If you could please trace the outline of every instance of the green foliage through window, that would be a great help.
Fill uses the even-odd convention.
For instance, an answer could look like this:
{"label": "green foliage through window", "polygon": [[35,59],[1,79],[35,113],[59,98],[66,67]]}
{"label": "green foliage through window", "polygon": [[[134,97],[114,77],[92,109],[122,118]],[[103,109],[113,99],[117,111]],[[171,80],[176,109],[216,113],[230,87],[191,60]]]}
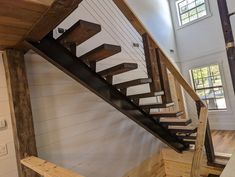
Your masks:
{"label": "green foliage through window", "polygon": [[212,66],[207,66],[199,68],[193,69],[191,71],[192,79],[194,87],[195,90],[202,100],[204,100],[208,106],[209,110],[222,110],[227,108],[225,99],[224,95],[224,91],[220,72],[219,65],[210,65]]}

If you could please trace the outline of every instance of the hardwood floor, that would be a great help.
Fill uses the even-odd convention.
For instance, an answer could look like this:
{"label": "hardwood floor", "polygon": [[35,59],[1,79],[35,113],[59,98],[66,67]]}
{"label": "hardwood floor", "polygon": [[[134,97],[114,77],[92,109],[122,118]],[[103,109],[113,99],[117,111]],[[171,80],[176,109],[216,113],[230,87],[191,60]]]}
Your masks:
{"label": "hardwood floor", "polygon": [[212,132],[212,136],[215,149],[215,152],[226,153],[231,153],[235,152],[235,131],[231,131],[217,130],[213,130]]}

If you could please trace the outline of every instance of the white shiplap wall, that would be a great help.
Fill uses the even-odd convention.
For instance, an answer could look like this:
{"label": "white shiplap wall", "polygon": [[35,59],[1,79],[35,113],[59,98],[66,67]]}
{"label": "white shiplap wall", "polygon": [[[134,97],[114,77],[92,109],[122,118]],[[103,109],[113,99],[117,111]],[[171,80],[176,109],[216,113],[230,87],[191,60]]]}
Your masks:
{"label": "white shiplap wall", "polygon": [[129,119],[75,81],[70,78],[36,54],[28,54],[27,59],[28,77],[30,85],[31,97],[34,120],[37,144],[40,157],[56,163],[65,167],[76,171],[87,177],[91,177],[95,176],[99,177],[120,177],[131,168],[137,165],[153,153],[157,151],[162,144],[150,134]]}
{"label": "white shiplap wall", "polygon": [[2,53],[0,53],[0,117],[1,121],[2,119],[7,121],[7,128],[0,130],[0,145],[7,145],[8,152],[9,153],[5,156],[0,157],[0,177],[17,177],[17,169],[16,162],[14,145],[12,129],[11,124],[11,120],[9,102],[7,90],[5,73],[2,58]]}
{"label": "white shiplap wall", "polygon": [[[146,131],[98,97],[36,54],[29,53],[26,58],[26,63],[30,89],[37,144],[40,157],[48,160],[67,168],[74,170],[87,177],[120,177],[154,153],[160,149],[162,143]],[[122,46],[122,52],[103,61],[98,64],[98,71],[123,62],[133,62],[138,63],[139,69],[115,77],[114,82],[119,82],[147,76],[146,71],[143,53],[143,46],[141,38],[124,17],[115,7],[112,1],[103,0],[99,1],[93,0],[84,0],[77,10],[65,21],[59,27],[69,28],[74,23],[81,19],[96,23],[101,24],[102,28],[102,32],[93,37],[77,48],[77,55],[79,56],[104,43],[108,43]],[[138,92],[148,92],[148,85],[130,90],[131,93]],[[140,48],[132,48],[132,42],[140,43]]]}

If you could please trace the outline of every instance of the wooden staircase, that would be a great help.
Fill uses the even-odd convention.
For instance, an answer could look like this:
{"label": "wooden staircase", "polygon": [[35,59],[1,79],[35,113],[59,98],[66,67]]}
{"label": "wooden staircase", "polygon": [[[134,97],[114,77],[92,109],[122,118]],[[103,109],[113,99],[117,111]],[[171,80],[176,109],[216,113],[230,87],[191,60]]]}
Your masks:
{"label": "wooden staircase", "polygon": [[[100,25],[80,20],[69,29],[64,32],[58,39],[54,39],[48,35],[38,43],[29,42],[26,44],[46,58],[55,65],[62,70],[94,92],[108,102],[156,136],[161,138],[164,142],[180,152],[184,150],[187,150],[190,144],[195,144],[195,139],[193,140],[189,139],[190,135],[197,133],[197,126],[191,125],[191,118],[183,119],[180,117],[185,113],[181,111],[174,112],[162,111],[153,113],[151,109],[165,109],[174,106],[171,94],[167,68],[162,60],[163,55],[160,50],[152,47],[151,40],[149,36],[145,33],[143,38],[145,49],[148,78],[141,78],[121,83],[113,84],[113,78],[115,76],[138,68],[138,64],[134,63],[123,63],[98,72],[96,72],[96,66],[98,62],[116,54],[120,52],[122,47],[110,44],[103,44],[81,56],[77,57],[75,47],[81,44],[101,31],[101,27]],[[127,95],[128,88],[145,84],[149,84],[151,92],[142,94],[132,95]],[[140,104],[140,99],[149,98],[151,97],[159,98],[163,101],[157,103],[145,104]]]}
{"label": "wooden staircase", "polygon": [[[83,21],[80,20],[69,29],[61,35],[57,40],[49,36],[46,37],[38,43],[31,42],[27,42],[27,45],[36,51],[62,70],[94,92],[119,110],[135,121],[147,130],[157,137],[163,140],[167,144],[179,152],[181,152],[188,149],[188,143],[184,143],[184,139],[177,138],[177,133],[182,131],[188,133],[195,133],[196,129],[187,129],[186,125],[191,123],[191,119],[180,119],[180,116],[184,114],[184,112],[159,112],[151,113],[152,109],[163,109],[175,106],[171,99],[171,95],[167,97],[166,93],[169,93],[169,83],[160,79],[159,85],[156,85],[155,78],[151,75],[147,78],[140,78],[121,83],[113,84],[113,78],[115,76],[138,68],[138,64],[134,63],[122,63],[98,72],[96,72],[96,63],[120,52],[122,47],[110,44],[104,44],[92,50],[81,56],[77,57],[73,46],[79,45],[92,37],[101,31],[101,27],[97,24]],[[144,85],[149,84],[152,92],[136,95],[127,95],[127,90],[133,86]],[[140,104],[140,99],[149,97],[160,97],[163,102],[144,105]],[[161,79],[165,75],[166,77],[166,68],[163,69],[163,65],[157,65],[163,74],[158,75]],[[164,84],[164,88],[160,86]],[[84,33],[84,36],[79,34]],[[159,87],[157,90],[155,86]]]}
{"label": "wooden staircase", "polygon": [[[116,4],[141,35],[143,39],[144,48],[148,77],[144,78],[140,78],[120,83],[114,83],[113,78],[120,74],[138,69],[138,63],[122,63],[97,72],[97,63],[121,52],[121,46],[110,44],[103,44],[81,56],[76,56],[76,47],[80,45],[97,34],[101,31],[101,26],[96,24],[81,20],[76,23],[69,29],[64,32],[59,38],[55,39],[49,34],[38,42],[32,41],[25,41],[25,45],[32,49],[42,56],[57,67],[100,97],[128,117],[172,148],[178,152],[187,151],[191,145],[200,145],[196,151],[201,157],[201,152],[203,148],[200,144],[203,144],[205,138],[205,147],[208,161],[211,165],[215,165],[215,156],[206,112],[203,110],[207,110],[205,105],[191,87],[184,79],[177,69],[169,60],[163,52],[154,41],[142,25],[127,7],[122,9],[123,4],[118,0],[113,0]],[[172,73],[180,85],[191,97],[195,101],[199,118],[199,125],[193,125],[190,117],[185,118],[186,113],[182,110],[169,111],[175,104],[170,86],[169,73]],[[150,91],[145,93],[133,94],[128,94],[128,89],[139,85],[149,85]],[[158,102],[145,104],[140,101],[147,98],[155,98]],[[200,136],[197,136],[199,131]]]}

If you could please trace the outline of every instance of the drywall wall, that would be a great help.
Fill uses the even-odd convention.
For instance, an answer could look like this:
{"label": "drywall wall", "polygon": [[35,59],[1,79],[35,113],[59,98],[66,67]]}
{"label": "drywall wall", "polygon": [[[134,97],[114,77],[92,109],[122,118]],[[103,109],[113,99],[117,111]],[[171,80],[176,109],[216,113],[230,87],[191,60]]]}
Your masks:
{"label": "drywall wall", "polygon": [[8,94],[7,91],[6,79],[4,67],[2,59],[2,54],[0,51],[0,120],[4,120],[8,123],[6,128],[0,129],[0,146],[7,146],[7,154],[2,156],[0,156],[0,177],[16,177],[18,176],[16,162],[14,144],[13,135],[11,123],[11,119]]}
{"label": "drywall wall", "polygon": [[[159,140],[98,97],[36,54],[29,52],[26,57],[26,63],[29,82],[36,137],[38,151],[40,157],[69,169],[76,171],[86,177],[118,177],[122,176],[128,171],[142,162],[153,154],[159,151],[163,145]],[[115,76],[114,83],[120,82],[147,76],[144,58],[142,39],[138,34],[131,26],[120,12],[112,1],[108,1],[84,0],[76,11],[71,14],[59,27],[67,29],[76,22],[81,19],[96,23],[101,24],[102,28],[101,32],[81,45],[77,49],[77,57],[104,43],[108,43],[117,45],[121,45],[122,49],[121,53],[99,62],[97,66],[98,71],[123,62],[133,62],[138,63],[139,68],[137,70]],[[150,88],[147,86],[133,88],[128,90],[128,94],[148,92]],[[141,44],[139,48],[132,47],[133,42]],[[55,29],[55,37],[60,36]]]}
{"label": "drywall wall", "polygon": [[[216,0],[209,0],[210,13],[209,17],[194,23],[186,26],[182,28],[178,28],[178,24],[176,11],[175,6],[175,0],[169,0],[171,5],[173,21],[174,21],[175,30],[177,45],[180,61],[182,72],[185,77],[190,82],[190,78],[189,71],[190,69],[210,64],[219,64],[221,69],[222,78],[224,86],[226,100],[228,109],[227,111],[215,112],[210,112],[209,115],[212,129],[230,129],[234,130],[235,126],[234,110],[235,110],[234,104],[235,100],[234,93],[232,87],[231,78],[228,65],[225,47],[222,29],[219,14],[218,8]],[[235,4],[233,0],[227,0],[230,11],[235,10]],[[235,30],[235,17],[231,18],[233,26]],[[193,107],[191,104],[189,107]]]}
{"label": "drywall wall", "polygon": [[[176,44],[175,39],[174,29],[171,17],[171,13],[170,8],[168,1],[169,0],[144,0],[146,1],[140,0],[126,0],[127,4],[130,6],[133,11],[145,26],[150,33],[153,37],[158,43],[159,45],[168,56],[172,59],[177,62],[178,57]],[[169,51],[171,50],[175,51],[173,52]]]}

